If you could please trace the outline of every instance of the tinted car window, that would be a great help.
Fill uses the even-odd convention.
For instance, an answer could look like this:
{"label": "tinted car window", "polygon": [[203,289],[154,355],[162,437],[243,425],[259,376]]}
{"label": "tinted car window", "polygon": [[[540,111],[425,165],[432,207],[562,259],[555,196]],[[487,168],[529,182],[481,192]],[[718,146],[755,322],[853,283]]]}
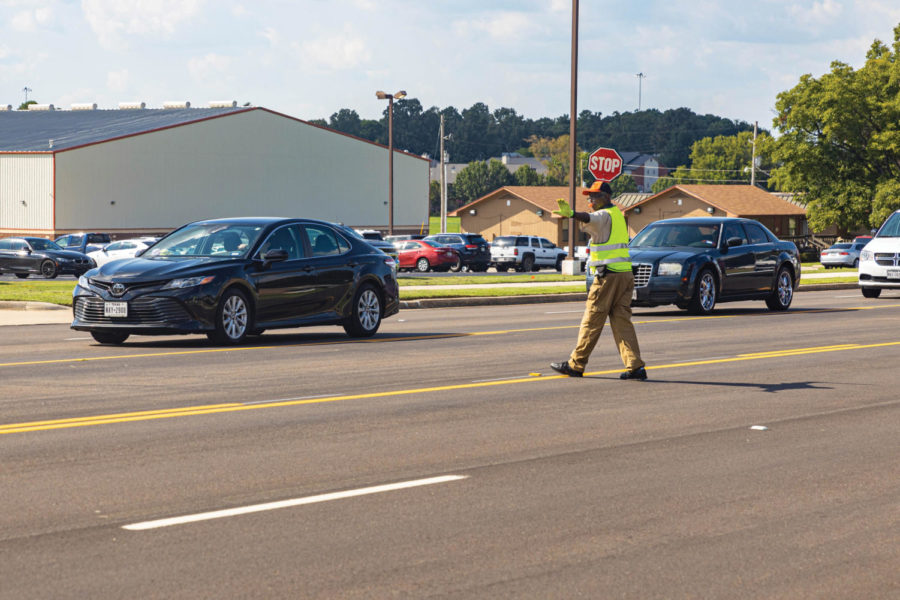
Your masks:
{"label": "tinted car window", "polygon": [[30,244],[33,250],[61,250],[61,248],[56,244],[53,241],[36,238],[30,240]]}
{"label": "tinted car window", "polygon": [[556,247],[553,243],[546,239],[542,238],[541,237],[540,242],[542,247],[545,248],[552,249]]}
{"label": "tinted car window", "polygon": [[768,239],[761,227],[753,223],[744,223],[744,226],[747,232],[751,244],[757,244],[768,243]]}
{"label": "tinted car window", "polygon": [[0,240],[0,249],[11,249],[12,247],[11,240]]}
{"label": "tinted car window", "polygon": [[891,215],[876,235],[878,238],[891,237],[900,237],[900,212],[896,212]]}
{"label": "tinted car window", "polygon": [[538,240],[533,238],[532,240],[531,238],[531,246],[539,248],[540,246],[540,244]]}
{"label": "tinted car window", "polygon": [[287,251],[288,256],[288,260],[295,260],[303,257],[305,254],[299,233],[296,227],[288,225],[279,228],[270,234],[260,247],[258,254],[261,256],[271,250],[279,249]]}
{"label": "tinted car window", "polygon": [[305,228],[312,251],[313,256],[322,256],[337,255],[341,253],[336,234],[331,230],[327,228],[308,224]]}
{"label": "tinted car window", "polygon": [[724,230],[724,238],[726,241],[734,238],[738,238],[741,240],[741,244],[747,244],[746,236],[743,229],[739,223],[726,223]]}
{"label": "tinted car window", "polygon": [[493,244],[496,247],[505,247],[514,246],[516,242],[516,238],[509,236],[502,236],[494,239]]}
{"label": "tinted car window", "polygon": [[719,225],[707,225],[668,223],[670,224],[651,225],[642,230],[632,241],[629,245],[634,248],[647,247],[675,247],[680,246],[711,247],[717,244]]}

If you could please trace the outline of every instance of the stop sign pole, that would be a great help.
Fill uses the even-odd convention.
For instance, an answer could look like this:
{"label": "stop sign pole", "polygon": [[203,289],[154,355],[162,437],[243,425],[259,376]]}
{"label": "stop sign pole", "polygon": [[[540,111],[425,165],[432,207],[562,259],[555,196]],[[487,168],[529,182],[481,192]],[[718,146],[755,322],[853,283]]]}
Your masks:
{"label": "stop sign pole", "polygon": [[608,182],[612,181],[622,173],[623,167],[623,160],[616,150],[609,148],[600,147],[590,154],[588,161],[588,170],[596,180]]}

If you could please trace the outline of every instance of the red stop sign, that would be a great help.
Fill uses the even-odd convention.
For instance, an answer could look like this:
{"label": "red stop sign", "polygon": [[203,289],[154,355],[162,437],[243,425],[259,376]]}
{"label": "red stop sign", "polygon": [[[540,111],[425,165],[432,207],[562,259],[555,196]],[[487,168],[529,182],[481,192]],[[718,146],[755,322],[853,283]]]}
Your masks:
{"label": "red stop sign", "polygon": [[621,174],[623,166],[623,161],[621,157],[614,149],[601,147],[596,150],[589,156],[588,169],[595,179],[608,182],[611,181]]}

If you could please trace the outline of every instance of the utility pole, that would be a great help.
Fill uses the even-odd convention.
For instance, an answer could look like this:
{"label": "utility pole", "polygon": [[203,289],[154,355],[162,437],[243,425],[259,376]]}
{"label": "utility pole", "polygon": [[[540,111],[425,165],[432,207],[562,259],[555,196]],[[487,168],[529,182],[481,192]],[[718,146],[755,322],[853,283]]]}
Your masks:
{"label": "utility pole", "polygon": [[641,109],[641,100],[642,84],[642,80],[647,76],[641,72],[640,72],[635,76],[639,78],[639,99],[638,106],[637,110],[640,111]]}
{"label": "utility pole", "polygon": [[751,186],[755,186],[756,182],[755,174],[756,164],[756,148],[757,130],[758,122],[754,122],[754,127],[752,144],[751,171]]}
{"label": "utility pole", "polygon": [[[569,158],[569,189],[568,197],[570,207],[574,210],[576,206],[576,185],[575,170],[577,165],[576,154],[577,93],[578,35],[579,11],[579,0],[572,0],[571,50],[570,103],[569,117],[570,121]],[[566,259],[563,263],[563,274],[576,275],[576,265],[581,266],[575,255],[575,234],[576,220],[569,218],[568,238],[569,252]]]}
{"label": "utility pole", "polygon": [[440,115],[440,192],[441,196],[440,201],[441,233],[447,233],[447,190],[444,142],[445,138],[444,131],[444,116]]}
{"label": "utility pole", "polygon": [[28,93],[34,90],[26,86],[23,89],[24,95],[25,93],[25,104],[29,103],[28,102]]}

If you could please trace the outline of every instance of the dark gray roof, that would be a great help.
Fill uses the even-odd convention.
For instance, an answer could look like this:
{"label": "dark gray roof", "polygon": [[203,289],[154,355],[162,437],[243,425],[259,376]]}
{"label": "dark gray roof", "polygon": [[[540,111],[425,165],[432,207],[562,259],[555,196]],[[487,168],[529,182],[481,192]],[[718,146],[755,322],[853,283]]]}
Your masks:
{"label": "dark gray roof", "polygon": [[258,108],[237,107],[233,108],[146,109],[50,111],[0,111],[0,152],[53,152],[127,136],[135,135],[169,127],[183,125],[194,122],[250,110],[258,110]]}

